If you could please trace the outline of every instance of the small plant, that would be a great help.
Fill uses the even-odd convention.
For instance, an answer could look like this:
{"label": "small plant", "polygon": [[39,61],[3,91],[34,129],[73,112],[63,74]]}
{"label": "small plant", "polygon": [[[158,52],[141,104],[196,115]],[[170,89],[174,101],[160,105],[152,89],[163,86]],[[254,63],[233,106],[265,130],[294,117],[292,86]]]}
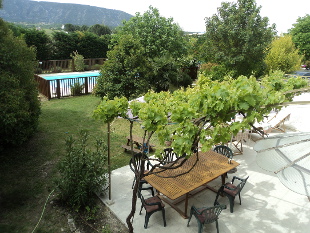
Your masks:
{"label": "small plant", "polygon": [[84,65],[84,71],[90,71],[91,69],[89,65]]}
{"label": "small plant", "polygon": [[42,68],[37,67],[35,70],[35,73],[38,74],[42,74],[43,72]]}
{"label": "small plant", "polygon": [[106,176],[107,172],[107,155],[106,157],[107,146],[100,140],[96,140],[96,150],[92,152],[87,143],[89,136],[88,132],[84,130],[80,131],[79,140],[74,140],[72,136],[68,137],[66,140],[66,154],[59,165],[60,178],[55,181],[59,190],[60,200],[71,207],[78,211],[82,208],[90,211],[95,205],[96,196],[95,194],[102,191],[102,187],[106,185],[107,180]]}
{"label": "small plant", "polygon": [[51,70],[52,73],[62,73],[62,67],[60,67],[56,66],[58,67],[53,67]]}
{"label": "small plant", "polygon": [[69,55],[72,57],[74,64],[75,71],[81,72],[79,71],[84,71],[84,57],[81,55],[76,51],[74,51],[73,54]]}
{"label": "small plant", "polygon": [[70,85],[71,91],[71,95],[76,96],[77,96],[81,95],[85,85],[78,82],[76,82],[72,85]]}
{"label": "small plant", "polygon": [[100,64],[96,64],[92,66],[91,69],[92,70],[100,70],[101,69],[101,65]]}

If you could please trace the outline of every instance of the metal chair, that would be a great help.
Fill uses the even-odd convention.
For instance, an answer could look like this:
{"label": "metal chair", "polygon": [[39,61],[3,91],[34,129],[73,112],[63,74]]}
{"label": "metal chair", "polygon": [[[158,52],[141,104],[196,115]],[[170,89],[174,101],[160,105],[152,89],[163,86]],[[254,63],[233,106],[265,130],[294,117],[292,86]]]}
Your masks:
{"label": "metal chair", "polygon": [[232,150],[228,147],[224,145],[220,145],[216,146],[213,150],[214,151],[225,156],[230,159],[234,158],[233,157],[233,153]]}
{"label": "metal chair", "polygon": [[[225,156],[229,159],[232,159],[233,157],[233,152],[228,146],[222,145],[218,145],[220,146],[216,146],[213,150],[214,151]],[[234,168],[227,172],[228,173],[235,173],[237,170],[237,168]]]}
{"label": "metal chair", "polygon": [[[217,193],[216,198],[214,202],[214,205],[218,205],[218,201],[217,201],[220,194],[227,196],[229,200],[230,204],[230,212],[233,213],[234,203],[235,198],[238,194],[240,203],[241,206],[241,196],[240,194],[247,181],[248,177],[244,179],[234,176],[231,183],[227,183],[221,186]],[[236,180],[240,181],[236,186],[234,183],[234,181]]]}
{"label": "metal chair", "polygon": [[194,215],[197,221],[198,225],[198,233],[201,233],[203,229],[203,225],[205,224],[209,224],[215,222],[216,222],[217,233],[219,233],[218,222],[219,215],[223,209],[226,209],[226,205],[216,205],[212,207],[195,208],[197,207],[193,206],[191,207],[190,216],[187,225],[188,227],[191,220],[193,214]]}
{"label": "metal chair", "polygon": [[186,157],[184,156],[186,155],[180,156],[173,151],[173,148],[165,148],[162,154],[163,158],[163,161],[160,163],[163,165],[167,164],[172,163],[177,159],[179,158]]}
{"label": "metal chair", "polygon": [[154,196],[146,199],[145,200],[142,194],[140,188],[138,191],[138,195],[141,200],[141,209],[139,214],[141,215],[141,214],[143,207],[146,211],[146,214],[145,219],[144,228],[147,229],[150,216],[154,213],[161,210],[164,223],[164,227],[166,227],[165,211],[164,207],[166,206],[164,204],[158,196]]}
{"label": "metal chair", "polygon": [[[134,173],[134,179],[132,185],[132,189],[133,189],[138,175],[136,170],[135,169],[135,164],[138,170],[143,169],[144,169],[144,172],[149,170],[149,164],[146,159],[147,159],[147,156],[145,154],[141,153],[136,153],[132,159],[131,157],[129,164],[130,168]],[[143,186],[144,184],[148,184],[147,182],[144,178],[140,179],[138,190],[150,190],[152,194],[153,197],[154,195],[154,191],[152,186],[144,187]],[[142,168],[142,160],[144,160],[144,165],[145,167]],[[146,170],[145,168],[146,167]]]}

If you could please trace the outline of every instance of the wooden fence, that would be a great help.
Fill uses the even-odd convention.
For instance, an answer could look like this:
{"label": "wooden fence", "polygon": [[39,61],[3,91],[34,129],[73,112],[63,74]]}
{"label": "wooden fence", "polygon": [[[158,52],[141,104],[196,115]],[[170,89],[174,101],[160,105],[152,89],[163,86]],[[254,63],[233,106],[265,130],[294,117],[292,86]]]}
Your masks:
{"label": "wooden fence", "polygon": [[[37,75],[34,76],[36,82],[38,83],[38,88],[39,92],[48,98],[49,101],[52,98],[56,98],[60,99],[62,97],[67,97],[73,95],[80,95],[92,93],[93,90],[96,84],[96,80],[97,76],[84,77],[76,78],[56,79],[54,80],[47,80]],[[80,89],[82,90],[75,93],[71,93],[75,90],[71,87],[75,85],[77,84],[83,88]]]}
{"label": "wooden fence", "polygon": [[[73,59],[67,59],[65,60],[53,60],[39,61],[38,69],[37,73],[51,73],[70,72],[74,72],[75,70],[74,63]],[[103,65],[103,64],[106,59],[107,58],[91,58],[89,59],[84,59],[84,64],[87,69],[85,70],[90,70],[96,65]]]}

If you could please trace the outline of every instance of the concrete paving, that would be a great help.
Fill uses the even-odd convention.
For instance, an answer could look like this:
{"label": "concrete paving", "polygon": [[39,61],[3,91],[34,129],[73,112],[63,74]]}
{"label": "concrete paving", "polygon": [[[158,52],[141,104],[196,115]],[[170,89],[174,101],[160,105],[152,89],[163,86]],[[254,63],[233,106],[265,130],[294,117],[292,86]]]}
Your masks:
{"label": "concrete paving", "polygon": [[[227,209],[223,210],[219,217],[219,231],[222,233],[246,233],[250,232],[261,233],[306,233],[310,232],[310,203],[307,197],[296,193],[285,187],[279,180],[275,174],[265,171],[256,164],[256,153],[253,149],[255,142],[249,140],[244,146],[244,153],[233,157],[239,164],[236,174],[228,174],[228,180],[232,179],[233,175],[240,177],[250,176],[241,194],[242,200],[242,205],[239,205],[239,199],[236,198],[235,203],[234,212],[230,214],[229,207],[229,201],[227,197],[219,197],[219,203],[227,205]],[[154,213],[151,217],[149,223],[148,228],[144,229],[145,210],[139,215],[141,203],[138,198],[136,215],[133,222],[134,232],[162,233],[169,232],[187,233],[198,232],[198,226],[195,218],[193,217],[188,228],[187,225],[187,219],[182,218],[178,213],[167,204],[165,205],[167,226],[164,228],[161,212]],[[112,200],[110,201],[106,195],[102,200],[115,214],[122,222],[126,223],[126,218],[130,212],[131,206],[133,174],[128,165],[112,172]],[[208,207],[212,206],[217,194],[209,190],[205,190],[189,199],[189,210],[192,205],[199,207]],[[216,228],[215,223],[204,225],[203,232],[216,232]],[[212,187],[219,188],[221,183],[220,177],[211,183]],[[179,207],[184,209],[184,202],[180,202]]]}

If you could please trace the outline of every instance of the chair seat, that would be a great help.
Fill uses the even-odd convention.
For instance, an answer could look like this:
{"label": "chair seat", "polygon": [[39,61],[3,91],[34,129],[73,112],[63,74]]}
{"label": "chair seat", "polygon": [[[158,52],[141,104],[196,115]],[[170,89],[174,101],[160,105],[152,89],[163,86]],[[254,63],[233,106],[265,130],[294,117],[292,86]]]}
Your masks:
{"label": "chair seat", "polygon": [[[210,211],[212,210],[208,210],[206,211],[201,214],[197,215],[198,219],[201,223],[209,222],[210,221],[214,221],[218,219],[218,216],[214,213]],[[204,208],[198,209],[199,212],[201,212],[206,209]]]}
{"label": "chair seat", "polygon": [[[162,209],[164,207],[166,206],[164,204],[159,197],[155,196],[153,197],[152,197],[145,199],[145,201],[147,204],[151,203],[155,203],[160,202],[161,204]],[[144,206],[146,210],[146,212],[152,212],[160,208],[159,207],[158,205],[144,205]]]}
{"label": "chair seat", "polygon": [[[224,187],[224,192],[227,193],[232,196],[237,196],[235,195],[239,192],[239,188],[233,184],[231,183],[227,183],[224,185],[228,187],[228,188]],[[231,189],[228,189],[229,187]],[[234,190],[229,190],[232,189]]]}

